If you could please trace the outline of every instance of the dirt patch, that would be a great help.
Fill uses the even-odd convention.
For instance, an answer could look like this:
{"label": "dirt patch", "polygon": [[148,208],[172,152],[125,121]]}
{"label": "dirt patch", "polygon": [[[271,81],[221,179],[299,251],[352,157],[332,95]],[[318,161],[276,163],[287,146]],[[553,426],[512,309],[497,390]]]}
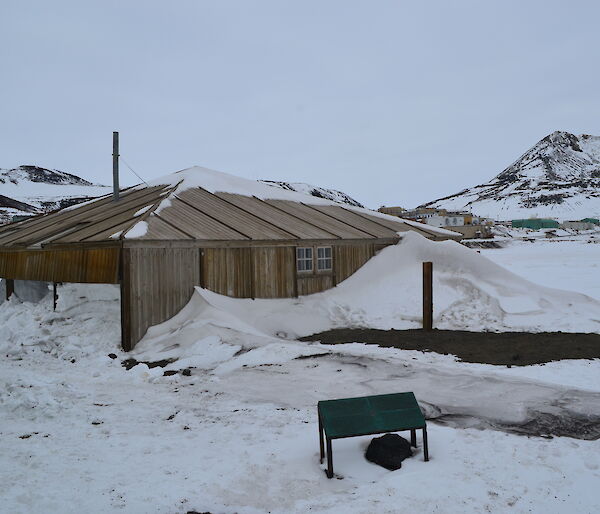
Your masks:
{"label": "dirt patch", "polygon": [[520,366],[545,363],[567,359],[593,359],[600,358],[600,334],[549,332],[538,333],[516,332],[499,333],[435,330],[431,331],[415,330],[338,329],[303,337],[302,341],[319,341],[324,344],[336,344],[357,342],[401,349],[423,351],[454,355],[462,361],[497,365]]}

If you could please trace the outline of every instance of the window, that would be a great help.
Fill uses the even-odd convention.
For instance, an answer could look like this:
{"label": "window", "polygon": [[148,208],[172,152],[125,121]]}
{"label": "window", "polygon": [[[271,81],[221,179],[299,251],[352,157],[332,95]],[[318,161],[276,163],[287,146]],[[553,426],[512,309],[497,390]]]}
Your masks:
{"label": "window", "polygon": [[297,271],[302,272],[311,272],[313,269],[313,247],[296,247],[296,257]]}
{"label": "window", "polygon": [[323,271],[332,270],[332,247],[317,247],[317,271]]}

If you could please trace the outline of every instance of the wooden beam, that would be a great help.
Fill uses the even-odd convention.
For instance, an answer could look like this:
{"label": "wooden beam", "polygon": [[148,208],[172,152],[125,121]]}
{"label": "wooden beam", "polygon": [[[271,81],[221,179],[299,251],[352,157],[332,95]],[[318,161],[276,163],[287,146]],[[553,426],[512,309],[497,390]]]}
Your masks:
{"label": "wooden beam", "polygon": [[423,329],[427,331],[432,330],[433,316],[432,278],[432,262],[423,262]]}
{"label": "wooden beam", "polygon": [[121,344],[124,351],[130,351],[133,347],[131,328],[131,271],[129,251],[126,249],[121,250],[120,269],[120,296],[121,318]]}
{"label": "wooden beam", "polygon": [[11,296],[14,292],[14,280],[12,279],[4,279],[5,283],[5,286],[6,300],[9,300]]}

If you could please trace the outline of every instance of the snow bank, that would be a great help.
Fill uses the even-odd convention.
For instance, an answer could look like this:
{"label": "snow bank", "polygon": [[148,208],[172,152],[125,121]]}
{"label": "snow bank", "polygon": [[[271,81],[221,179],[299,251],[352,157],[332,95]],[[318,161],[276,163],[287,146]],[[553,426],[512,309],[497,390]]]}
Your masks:
{"label": "snow bank", "polygon": [[48,354],[62,360],[76,360],[84,356],[108,354],[117,350],[115,343],[120,339],[120,312],[118,287],[111,285],[93,285],[70,284],[58,287],[59,296],[56,313],[52,307],[52,295],[47,295],[37,303],[24,303],[16,296],[3,303],[0,312],[0,355],[9,359],[19,360],[30,354]]}

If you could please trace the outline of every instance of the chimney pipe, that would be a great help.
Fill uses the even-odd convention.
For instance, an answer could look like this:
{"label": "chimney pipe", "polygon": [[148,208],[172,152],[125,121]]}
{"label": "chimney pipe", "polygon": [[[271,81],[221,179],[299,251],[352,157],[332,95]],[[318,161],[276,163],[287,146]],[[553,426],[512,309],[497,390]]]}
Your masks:
{"label": "chimney pipe", "polygon": [[113,201],[119,201],[119,132],[113,132]]}

